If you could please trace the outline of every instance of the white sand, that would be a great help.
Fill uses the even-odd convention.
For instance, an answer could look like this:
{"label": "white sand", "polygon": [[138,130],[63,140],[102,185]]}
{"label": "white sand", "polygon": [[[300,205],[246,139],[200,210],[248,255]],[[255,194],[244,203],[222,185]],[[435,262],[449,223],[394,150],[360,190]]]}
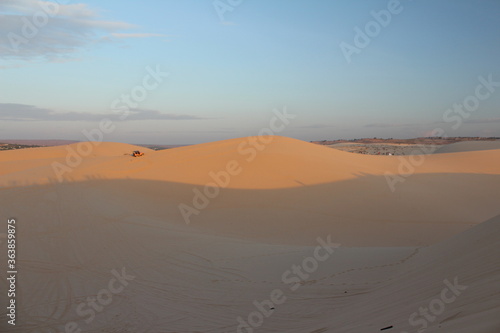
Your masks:
{"label": "white sand", "polygon": [[[420,325],[410,325],[409,318],[422,307],[437,304],[446,279],[468,287],[455,299],[430,321],[427,332],[500,332],[500,286],[500,150],[491,150],[426,156],[422,164],[391,192],[384,176],[385,172],[397,173],[402,161],[399,157],[358,155],[282,137],[271,137],[272,142],[251,161],[246,160],[250,155],[237,153],[239,144],[248,149],[246,138],[223,141],[156,152],[124,144],[102,143],[72,172],[65,175],[66,183],[54,182],[53,162],[65,163],[66,146],[0,152],[0,207],[4,221],[9,217],[16,217],[19,259],[17,324],[14,328],[1,320],[0,332],[64,332],[64,324],[74,321],[83,332],[237,332],[239,316],[245,320],[256,308],[253,302],[268,299],[275,288],[282,291],[287,300],[277,306],[255,332],[379,332],[381,328],[393,325],[387,332],[416,332]],[[186,225],[178,208],[181,203],[192,205],[193,190],[213,181],[209,172],[221,172],[233,159],[241,169],[209,204]],[[122,267],[135,278],[87,323],[90,315],[79,316],[77,307],[109,286],[113,269],[121,271]],[[304,278],[296,290],[289,289],[293,284],[283,280],[283,274],[294,265],[300,265],[313,256],[318,238],[326,239],[328,235],[341,246]],[[144,157],[134,158],[125,154],[137,149],[147,152]],[[3,278],[0,282],[3,303],[7,284]],[[6,245],[2,245],[2,263],[6,262]]]}

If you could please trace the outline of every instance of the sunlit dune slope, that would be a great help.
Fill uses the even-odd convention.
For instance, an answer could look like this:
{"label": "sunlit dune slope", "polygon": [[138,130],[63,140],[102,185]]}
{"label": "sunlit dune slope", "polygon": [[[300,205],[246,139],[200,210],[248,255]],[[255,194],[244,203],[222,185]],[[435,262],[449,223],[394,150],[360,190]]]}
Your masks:
{"label": "sunlit dune slope", "polygon": [[37,184],[42,184],[55,181],[83,180],[90,176],[101,178],[113,176],[113,160],[117,160],[117,165],[127,157],[134,158],[130,155],[135,149],[148,153],[155,151],[142,147],[121,143],[99,142],[82,142],[64,146],[46,147],[13,150],[0,152],[0,177],[4,181],[0,181],[0,186],[9,186]]}
{"label": "sunlit dune slope", "polygon": [[[256,137],[241,138],[161,151],[151,156],[152,165],[148,165],[150,158],[141,162],[146,169],[129,173],[130,178],[160,180],[202,185],[214,182],[214,175],[230,169],[238,175],[231,177],[228,188],[262,189],[285,188],[329,183],[344,180],[354,179],[365,176],[384,176],[388,173],[394,174],[405,173],[477,173],[500,174],[500,163],[500,155],[489,152],[474,152],[469,156],[461,155],[444,157],[430,155],[418,157],[377,156],[354,154],[331,149],[327,147],[285,137],[273,136],[260,139]],[[263,144],[264,139],[270,143]]]}
{"label": "sunlit dune slope", "polygon": [[[92,178],[119,179],[144,179],[202,185],[212,183],[221,184],[229,188],[254,189],[265,189],[286,188],[322,184],[368,176],[386,176],[402,174],[459,173],[500,174],[500,154],[496,151],[480,151],[458,154],[445,155],[439,154],[416,157],[384,156],[376,156],[352,154],[293,139],[275,136],[241,138],[160,151],[154,151],[126,144],[100,143],[87,153],[75,155],[68,152],[86,151],[86,147],[94,146],[90,143],[81,143],[67,146],[31,149],[0,153],[1,174],[6,175],[11,183],[42,183],[55,180],[77,181]],[[147,154],[140,158],[131,158],[130,153],[138,148]],[[229,181],[223,181],[229,172]]]}
{"label": "sunlit dune slope", "polygon": [[103,142],[81,142],[67,145],[48,147],[43,147],[20,149],[4,151],[0,151],[0,162],[11,161],[36,160],[66,158],[65,156],[77,154],[83,157],[114,156],[120,156],[124,154],[129,154],[135,150],[147,151],[149,152],[154,151],[147,148],[137,146],[123,143]]}

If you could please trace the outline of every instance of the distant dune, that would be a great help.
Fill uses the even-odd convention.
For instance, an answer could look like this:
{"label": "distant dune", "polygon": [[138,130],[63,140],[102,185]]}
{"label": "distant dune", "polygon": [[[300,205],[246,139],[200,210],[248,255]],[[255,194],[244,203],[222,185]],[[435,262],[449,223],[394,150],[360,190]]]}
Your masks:
{"label": "distant dune", "polygon": [[466,152],[471,151],[494,150],[500,150],[500,140],[496,141],[476,141],[460,142],[442,146],[434,153],[445,153]]}
{"label": "distant dune", "polygon": [[[19,263],[19,314],[17,327],[9,327],[9,332],[64,332],[64,326],[72,322],[85,332],[346,332],[376,332],[393,325],[389,332],[414,332],[425,326],[428,332],[493,333],[499,329],[500,289],[500,149],[492,149],[420,156],[378,156],[354,154],[285,137],[271,136],[241,138],[159,151],[121,143],[76,143],[71,145],[0,152],[0,211],[17,220]],[[119,292],[102,302],[102,311],[93,310],[88,301],[102,297],[122,268],[130,278]],[[422,307],[439,306],[431,321],[420,312]],[[281,303],[266,303],[277,289],[282,292]],[[145,151],[144,157],[131,157],[133,150]],[[297,265],[307,268],[300,276],[295,272]],[[7,290],[7,280],[1,279],[0,290]],[[388,180],[398,179],[391,191]],[[0,242],[8,236],[0,233]],[[259,325],[252,326],[259,317]]]}

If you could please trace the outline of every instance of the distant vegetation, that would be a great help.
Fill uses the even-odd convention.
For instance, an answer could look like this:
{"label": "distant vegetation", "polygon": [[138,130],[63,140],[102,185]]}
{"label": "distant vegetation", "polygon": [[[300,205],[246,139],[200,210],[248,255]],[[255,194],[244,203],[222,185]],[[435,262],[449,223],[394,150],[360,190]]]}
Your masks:
{"label": "distant vegetation", "polygon": [[158,151],[159,150],[163,150],[168,149],[182,147],[187,145],[160,145],[142,144],[136,144],[139,146]]}
{"label": "distant vegetation", "polygon": [[390,138],[386,139],[376,138],[367,138],[347,140],[340,139],[338,140],[333,140],[311,141],[312,143],[324,145],[329,145],[339,143],[361,143],[366,144],[375,143],[398,144],[409,144],[442,145],[465,141],[491,141],[500,140],[500,137],[425,137],[409,139],[396,139]]}
{"label": "distant vegetation", "polygon": [[35,148],[40,147],[42,146],[32,145],[13,144],[0,143],[0,151],[9,150],[21,149],[30,148]]}

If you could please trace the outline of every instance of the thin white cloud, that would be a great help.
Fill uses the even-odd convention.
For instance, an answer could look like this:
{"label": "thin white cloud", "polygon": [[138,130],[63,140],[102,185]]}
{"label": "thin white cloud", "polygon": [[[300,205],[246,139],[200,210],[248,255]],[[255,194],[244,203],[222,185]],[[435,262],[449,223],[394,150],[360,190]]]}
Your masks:
{"label": "thin white cloud", "polygon": [[164,37],[167,35],[152,33],[111,33],[111,37],[112,36],[116,38],[140,38],[159,37]]}
{"label": "thin white cloud", "polygon": [[[448,124],[444,121],[433,121],[435,122],[421,123],[411,123],[413,124],[407,123],[374,123],[365,125],[364,127],[371,128],[385,128],[408,127],[426,127],[436,125]],[[475,119],[462,119],[462,122],[468,124],[480,124],[493,123],[500,122],[500,118],[479,118]]]}
{"label": "thin white cloud", "polygon": [[369,124],[365,125],[365,127],[370,128],[381,128],[398,127],[402,127],[415,126],[419,124],[409,124],[391,123],[371,123],[373,124]]}
{"label": "thin white cloud", "polygon": [[137,26],[128,22],[104,20],[100,17],[98,11],[82,3],[62,5],[54,1],[22,0],[0,0],[0,55],[4,60],[23,61],[55,61],[60,58],[73,57],[77,53],[97,43],[108,42],[115,38],[128,38],[163,37],[164,35],[152,33],[133,33],[123,31],[139,28]]}
{"label": "thin white cloud", "polygon": [[24,0],[2,0],[0,3],[0,11],[5,12],[30,13],[33,14],[37,12],[44,12],[49,15],[59,15],[69,17],[85,17],[89,18],[98,16],[98,12],[87,5],[82,3],[72,4],[61,4],[55,1]]}
{"label": "thin white cloud", "polygon": [[297,128],[308,129],[316,129],[331,128],[336,126],[325,124],[313,124],[309,125],[300,126]]}
{"label": "thin white cloud", "polygon": [[477,124],[489,123],[493,123],[500,122],[500,118],[484,118],[482,119],[468,119],[464,120],[464,123]]}
{"label": "thin white cloud", "polygon": [[167,114],[156,110],[138,109],[131,109],[124,120],[123,115],[116,113],[103,114],[74,112],[59,112],[50,109],[37,107],[32,105],[9,103],[0,103],[0,120],[5,121],[15,121],[19,122],[26,121],[81,121],[98,122],[105,118],[115,121],[159,120],[193,120],[208,119],[196,116],[181,114]]}

